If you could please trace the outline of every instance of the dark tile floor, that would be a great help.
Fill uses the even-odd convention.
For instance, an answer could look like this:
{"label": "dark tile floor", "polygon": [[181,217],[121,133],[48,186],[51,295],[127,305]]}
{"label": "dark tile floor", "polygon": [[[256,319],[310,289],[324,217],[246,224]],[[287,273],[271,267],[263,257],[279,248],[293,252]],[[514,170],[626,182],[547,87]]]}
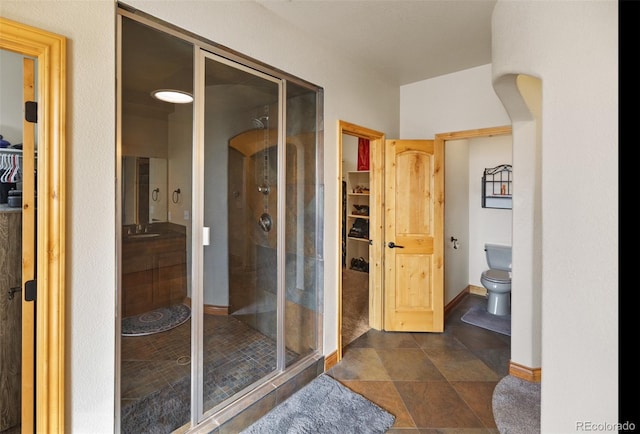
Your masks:
{"label": "dark tile floor", "polygon": [[[492,414],[491,401],[493,390],[500,379],[508,374],[510,351],[510,337],[464,323],[459,319],[471,306],[487,304],[484,297],[469,295],[446,316],[444,333],[392,333],[370,330],[345,347],[342,360],[327,373],[396,416],[396,420],[389,434],[477,434],[498,433]],[[190,321],[170,331],[142,337],[122,337],[122,432],[171,432],[189,419],[190,357]],[[205,394],[205,409],[221,402],[274,367],[273,342],[235,318],[206,315],[205,330],[216,330],[216,333],[205,333]],[[297,356],[290,352],[287,357],[290,363]]]}
{"label": "dark tile floor", "polygon": [[446,316],[444,333],[420,333],[386,332],[370,330],[347,346],[343,352],[343,359],[327,373],[348,387],[372,401],[396,416],[396,421],[388,433],[395,434],[431,434],[439,433],[473,434],[498,433],[493,416],[491,404],[493,391],[499,380],[508,374],[508,365],[510,357],[510,337],[464,323],[460,319],[472,305],[486,305],[485,297],[469,294]]}

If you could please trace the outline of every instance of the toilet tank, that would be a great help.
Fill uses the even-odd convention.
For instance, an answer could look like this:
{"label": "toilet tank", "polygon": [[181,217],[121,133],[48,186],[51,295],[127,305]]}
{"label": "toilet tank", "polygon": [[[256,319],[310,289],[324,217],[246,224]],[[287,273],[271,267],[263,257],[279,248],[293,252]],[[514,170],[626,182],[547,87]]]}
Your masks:
{"label": "toilet tank", "polygon": [[485,244],[485,251],[487,262],[490,268],[500,270],[507,271],[511,271],[512,261],[511,246],[500,245],[494,244]]}

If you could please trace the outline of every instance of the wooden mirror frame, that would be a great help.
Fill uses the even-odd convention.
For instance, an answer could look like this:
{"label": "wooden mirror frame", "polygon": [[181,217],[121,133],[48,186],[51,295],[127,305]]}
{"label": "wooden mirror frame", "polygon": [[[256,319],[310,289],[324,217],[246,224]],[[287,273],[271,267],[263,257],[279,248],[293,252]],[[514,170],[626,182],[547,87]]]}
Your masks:
{"label": "wooden mirror frame", "polygon": [[[65,338],[65,212],[64,165],[66,122],[66,38],[49,32],[0,17],[0,48],[37,59],[38,142],[38,193],[37,204],[38,214],[36,225],[38,237],[36,242],[37,266],[36,333],[35,353],[38,359],[35,369],[36,389],[30,384],[34,394],[25,393],[25,383],[23,383],[23,409],[22,432],[34,432],[34,422],[38,432],[64,432],[65,376],[64,342]],[[30,401],[36,413],[27,408]],[[23,211],[27,210],[28,202],[24,202]]]}

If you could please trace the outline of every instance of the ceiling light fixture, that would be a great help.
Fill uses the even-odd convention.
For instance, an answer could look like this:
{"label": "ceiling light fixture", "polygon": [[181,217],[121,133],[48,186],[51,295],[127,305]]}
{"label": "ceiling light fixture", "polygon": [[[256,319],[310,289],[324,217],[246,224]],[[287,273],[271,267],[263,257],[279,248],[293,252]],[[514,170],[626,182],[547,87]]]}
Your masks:
{"label": "ceiling light fixture", "polygon": [[159,89],[150,93],[155,98],[165,102],[182,104],[187,103],[193,102],[193,96],[187,92],[171,89]]}

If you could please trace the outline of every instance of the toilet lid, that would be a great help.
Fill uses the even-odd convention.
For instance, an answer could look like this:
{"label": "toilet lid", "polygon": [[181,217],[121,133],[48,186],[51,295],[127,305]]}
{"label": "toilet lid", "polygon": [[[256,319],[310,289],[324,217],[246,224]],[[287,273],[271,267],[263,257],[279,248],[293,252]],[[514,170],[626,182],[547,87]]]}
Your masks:
{"label": "toilet lid", "polygon": [[496,283],[509,283],[511,280],[509,273],[505,271],[493,269],[489,269],[482,273],[483,277],[487,280]]}

